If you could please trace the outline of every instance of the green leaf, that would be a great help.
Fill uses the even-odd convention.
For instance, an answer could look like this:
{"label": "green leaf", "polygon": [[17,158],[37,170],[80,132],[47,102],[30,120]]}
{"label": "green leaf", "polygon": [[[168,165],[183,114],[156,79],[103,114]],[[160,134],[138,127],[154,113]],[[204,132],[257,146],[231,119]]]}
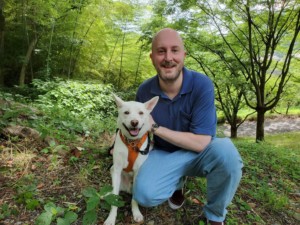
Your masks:
{"label": "green leaf", "polygon": [[27,199],[25,200],[26,204],[26,207],[27,209],[32,210],[36,209],[40,204],[38,200],[34,199]]}
{"label": "green leaf", "polygon": [[49,149],[47,148],[45,148],[41,150],[42,153],[47,154],[49,153]]}
{"label": "green leaf", "polygon": [[68,211],[65,215],[65,219],[70,223],[72,223],[76,221],[78,217],[79,216],[75,213],[71,211]]}
{"label": "green leaf", "polygon": [[65,209],[61,207],[56,207],[56,215],[63,215],[65,211]]}
{"label": "green leaf", "polygon": [[64,218],[58,218],[57,221],[57,225],[69,225],[76,221],[78,217],[79,216],[75,213],[71,211],[69,211],[65,214]]}
{"label": "green leaf", "polygon": [[123,205],[125,204],[124,201],[121,200],[121,196],[116,195],[112,194],[105,196],[104,199],[108,204],[119,207],[125,206]]}
{"label": "green leaf", "polygon": [[94,188],[90,187],[86,188],[82,191],[82,193],[84,196],[89,198],[90,197],[98,196],[97,192]]}
{"label": "green leaf", "polygon": [[37,220],[35,222],[36,225],[50,225],[52,220],[52,213],[47,211],[47,212],[42,213],[40,216],[38,216]]}
{"label": "green leaf", "polygon": [[108,186],[103,186],[105,187],[101,188],[99,193],[100,195],[100,197],[102,197],[106,195],[112,191],[113,190],[112,186],[106,185]]}
{"label": "green leaf", "polygon": [[96,196],[92,196],[94,197],[89,198],[87,202],[87,211],[89,211],[95,209],[96,209],[96,208],[98,205],[100,201],[100,197]]}
{"label": "green leaf", "polygon": [[96,210],[93,210],[89,211],[84,215],[83,220],[83,225],[91,225],[96,224],[97,219],[97,215]]}
{"label": "green leaf", "polygon": [[70,225],[71,223],[64,218],[58,218],[57,221],[57,225]]}
{"label": "green leaf", "polygon": [[53,212],[56,207],[56,205],[52,202],[47,203],[44,207],[45,211],[50,213],[53,214]]}

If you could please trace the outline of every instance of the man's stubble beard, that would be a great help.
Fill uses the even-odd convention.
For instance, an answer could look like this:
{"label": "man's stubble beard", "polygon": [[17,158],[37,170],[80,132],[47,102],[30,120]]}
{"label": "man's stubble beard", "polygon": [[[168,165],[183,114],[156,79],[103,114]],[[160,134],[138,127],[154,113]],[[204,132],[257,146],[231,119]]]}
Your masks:
{"label": "man's stubble beard", "polygon": [[164,72],[160,69],[157,69],[158,75],[161,80],[167,83],[172,83],[176,81],[177,81],[180,76],[182,72],[183,66],[182,66],[176,71],[175,75],[171,76],[171,77],[166,74],[164,76]]}

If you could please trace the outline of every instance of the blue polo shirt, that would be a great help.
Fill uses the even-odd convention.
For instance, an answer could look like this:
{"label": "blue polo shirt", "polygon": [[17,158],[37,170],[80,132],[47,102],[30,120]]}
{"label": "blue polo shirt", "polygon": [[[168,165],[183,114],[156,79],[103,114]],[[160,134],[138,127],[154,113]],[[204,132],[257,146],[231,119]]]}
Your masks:
{"label": "blue polo shirt", "polygon": [[[143,82],[140,86],[137,92],[136,100],[140,102],[145,102],[156,96],[160,96],[159,102],[151,113],[155,122],[159,125],[176,131],[180,131],[191,132],[197,134],[201,134],[215,136],[217,120],[216,111],[214,101],[214,86],[210,78],[203,74],[183,68],[183,84],[179,93],[172,101],[160,88],[158,79],[158,75],[155,76]],[[175,151],[181,148],[170,143],[154,135],[154,148],[165,150],[171,152]]]}

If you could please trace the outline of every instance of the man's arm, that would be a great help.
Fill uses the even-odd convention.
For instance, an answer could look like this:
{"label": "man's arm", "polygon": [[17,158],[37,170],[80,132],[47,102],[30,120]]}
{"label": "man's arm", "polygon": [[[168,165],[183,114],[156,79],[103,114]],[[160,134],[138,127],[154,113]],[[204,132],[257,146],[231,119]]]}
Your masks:
{"label": "man's arm", "polygon": [[[159,126],[154,132],[154,134],[168,142],[179,147],[193,151],[198,152],[199,152],[203,151],[210,142],[211,140],[211,136],[209,135],[204,135],[196,134],[189,132],[174,131],[169,129],[165,127]],[[153,118],[150,115],[150,124],[154,124]]]}

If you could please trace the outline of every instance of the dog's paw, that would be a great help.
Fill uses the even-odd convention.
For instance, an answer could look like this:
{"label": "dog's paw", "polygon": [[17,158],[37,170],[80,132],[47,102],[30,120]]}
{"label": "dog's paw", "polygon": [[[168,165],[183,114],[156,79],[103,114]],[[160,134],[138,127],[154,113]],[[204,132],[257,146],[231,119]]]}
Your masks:
{"label": "dog's paw", "polygon": [[139,212],[133,212],[134,221],[140,223],[138,222],[143,222],[144,218],[142,214]]}

